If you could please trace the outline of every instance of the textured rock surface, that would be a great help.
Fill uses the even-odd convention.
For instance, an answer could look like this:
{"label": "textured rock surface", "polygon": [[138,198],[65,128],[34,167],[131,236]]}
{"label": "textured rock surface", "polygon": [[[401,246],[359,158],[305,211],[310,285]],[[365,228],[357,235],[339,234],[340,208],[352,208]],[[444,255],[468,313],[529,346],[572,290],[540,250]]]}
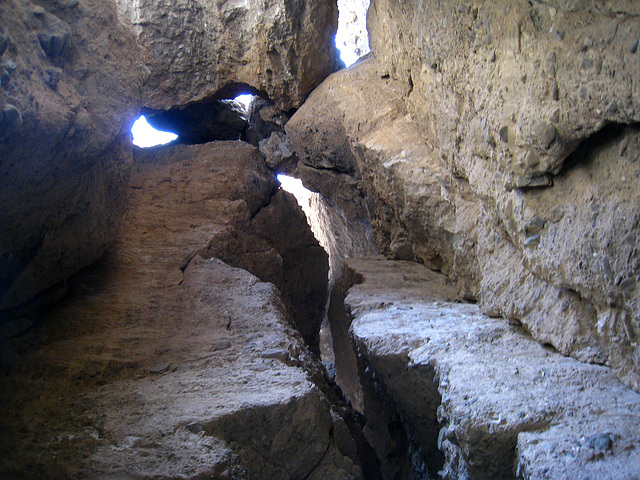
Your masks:
{"label": "textured rock surface", "polygon": [[[242,228],[272,200],[274,181],[252,146],[239,142],[218,142],[200,146],[178,146],[146,152],[137,158],[131,180],[130,203],[117,241],[102,261],[72,279],[71,295],[61,304],[48,310],[25,336],[2,344],[2,392],[13,392],[0,398],[0,477],[5,478],[245,478],[249,479],[358,478],[361,469],[354,463],[356,447],[342,418],[331,411],[321,370],[288,320],[277,289],[246,271],[230,267],[212,256],[211,245],[226,238],[221,232],[233,230],[242,238]],[[261,265],[278,256],[264,239],[264,251],[245,251]],[[292,208],[292,204],[280,199],[283,208]],[[290,215],[288,226],[302,213]],[[283,214],[272,219],[276,224]]]}
{"label": "textured rock surface", "polygon": [[227,95],[234,97],[234,85],[243,84],[263,92],[281,109],[285,111],[300,105],[309,92],[333,70],[335,62],[335,47],[334,40],[338,13],[336,3],[328,0],[315,0],[307,2],[288,2],[281,0],[259,2],[254,0],[222,2],[203,0],[196,2],[185,0],[175,1],[151,0],[138,1],[118,0],[124,17],[132,23],[138,34],[139,41],[146,53],[145,62],[150,72],[145,89],[146,106],[161,110],[210,97],[228,87]]}
{"label": "textured rock surface", "polygon": [[370,38],[375,59],[334,74],[317,89],[286,127],[305,173],[328,169],[359,180],[351,192],[367,191],[376,238],[383,251],[398,258],[418,260],[456,280],[464,296],[480,299],[483,311],[522,322],[538,340],[586,362],[610,363],[624,382],[637,389],[640,384],[638,280],[638,184],[639,172],[638,87],[640,60],[635,45],[640,29],[635,2],[613,2],[601,8],[593,3],[520,2],[495,3],[472,6],[459,2],[373,2],[368,15]]}
{"label": "textured rock surface", "polygon": [[[433,467],[440,468],[443,478],[491,479],[495,478],[552,479],[585,478],[636,478],[640,470],[639,395],[619,382],[608,367],[580,363],[542,346],[518,327],[510,326],[504,319],[492,319],[481,314],[477,306],[459,302],[458,294],[447,278],[414,263],[390,261],[377,257],[369,259],[351,259],[346,262],[345,269],[352,280],[360,283],[350,289],[344,304],[351,319],[351,334],[363,360],[361,372],[376,389],[365,393],[365,414],[375,419],[381,411],[367,412],[367,406],[379,401],[380,392],[386,392],[401,413],[432,475],[436,476]],[[439,466],[436,453],[439,448],[445,455]]]}
{"label": "textured rock surface", "polygon": [[138,107],[142,76],[141,58],[134,38],[117,20],[116,6],[109,1],[63,2],[44,1],[37,4],[15,0],[0,3],[0,52],[0,192],[0,311],[19,305],[99,258],[114,235],[116,223],[124,210],[130,153],[128,128]]}

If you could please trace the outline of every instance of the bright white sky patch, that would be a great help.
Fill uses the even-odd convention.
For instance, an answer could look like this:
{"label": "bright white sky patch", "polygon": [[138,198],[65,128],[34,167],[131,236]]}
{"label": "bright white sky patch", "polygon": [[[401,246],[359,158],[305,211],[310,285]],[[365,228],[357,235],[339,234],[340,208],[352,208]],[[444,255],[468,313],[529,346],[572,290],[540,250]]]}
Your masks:
{"label": "bright white sky patch", "polygon": [[233,100],[239,103],[243,106],[246,111],[249,107],[252,102],[256,97],[256,95],[248,94],[243,94],[238,96]]}
{"label": "bright white sky patch", "polygon": [[299,205],[306,211],[309,206],[309,200],[314,193],[304,187],[301,180],[278,173],[277,178],[280,182],[283,189],[284,190],[294,195]]}
{"label": "bright white sky patch", "polygon": [[179,136],[173,133],[158,131],[149,124],[144,116],[140,116],[132,126],[131,131],[133,138],[133,144],[139,147],[144,148],[165,144],[174,140]]}
{"label": "bright white sky patch", "polygon": [[361,57],[369,53],[370,49],[368,39],[368,33],[366,27],[366,17],[369,4],[369,0],[338,0],[339,15],[338,28],[335,39],[335,43],[340,52],[340,57],[348,68]]}

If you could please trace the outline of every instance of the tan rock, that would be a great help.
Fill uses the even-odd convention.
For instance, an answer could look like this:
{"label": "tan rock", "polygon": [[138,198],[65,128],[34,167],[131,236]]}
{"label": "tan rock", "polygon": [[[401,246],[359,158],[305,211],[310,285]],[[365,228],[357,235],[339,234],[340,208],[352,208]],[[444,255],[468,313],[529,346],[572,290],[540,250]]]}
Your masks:
{"label": "tan rock", "polygon": [[[566,4],[496,3],[468,6],[454,3],[426,2],[409,9],[402,3],[373,0],[367,19],[375,58],[330,76],[311,96],[286,127],[301,163],[300,172],[329,168],[362,180],[350,192],[366,192],[377,244],[387,255],[417,260],[444,273],[457,282],[466,297],[480,299],[483,311],[522,322],[537,339],[581,360],[600,363],[608,361],[625,383],[637,389],[640,381],[638,304],[637,212],[640,198],[629,186],[637,180],[639,91],[632,79],[638,76],[640,59],[617,32],[636,38],[640,29],[635,4],[622,2],[600,10],[590,3],[584,9]],[[328,193],[334,189],[317,182]]]}
{"label": "tan rock", "polygon": [[[0,385],[13,394],[0,397],[0,475],[4,478],[66,478],[70,476],[146,478],[153,477],[279,479],[329,478],[354,479],[361,475],[352,437],[333,433],[349,431],[340,415],[333,414],[321,369],[290,322],[276,286],[212,257],[212,243],[224,240],[224,232],[233,229],[242,237],[244,226],[270,202],[275,182],[254,147],[241,142],[218,142],[196,146],[179,146],[145,151],[136,158],[131,180],[129,206],[117,239],[103,261],[70,280],[72,293],[62,304],[50,309],[28,335],[2,343]],[[292,212],[283,228],[293,228],[301,213]],[[269,252],[249,250],[244,253],[269,261]],[[271,220],[276,224],[285,217],[284,212]],[[300,208],[281,200],[287,208]],[[252,246],[252,238],[239,244]]]}
{"label": "tan rock", "polygon": [[145,54],[145,64],[149,70],[144,94],[146,106],[156,109],[165,109],[210,97],[224,90],[227,99],[238,93],[238,85],[243,84],[256,91],[264,92],[282,111],[299,106],[311,90],[333,71],[335,63],[335,50],[334,37],[337,26],[337,7],[335,2],[324,0],[291,3],[280,0],[271,0],[267,2],[243,1],[220,2],[209,0],[196,2],[184,0],[170,2],[155,0],[136,2],[129,0],[118,0],[125,20],[134,27]]}

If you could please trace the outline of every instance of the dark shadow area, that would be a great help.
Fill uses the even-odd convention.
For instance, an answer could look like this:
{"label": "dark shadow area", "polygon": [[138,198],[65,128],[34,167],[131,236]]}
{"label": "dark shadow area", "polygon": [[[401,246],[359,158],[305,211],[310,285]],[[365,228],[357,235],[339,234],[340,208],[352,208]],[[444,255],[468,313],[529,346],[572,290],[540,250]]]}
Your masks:
{"label": "dark shadow area", "polygon": [[628,130],[640,130],[640,123],[629,124],[613,123],[609,123],[599,130],[582,141],[577,147],[565,160],[561,170],[557,176],[562,177],[568,175],[571,170],[593,160],[595,157],[592,152],[599,150],[609,144],[619,140],[625,135]]}
{"label": "dark shadow area", "polygon": [[247,126],[246,113],[240,104],[231,100],[206,99],[201,101],[163,111],[159,111],[146,108],[142,108],[142,114],[146,116],[148,123],[158,130],[173,132],[179,136],[175,143],[194,144],[205,143],[218,140],[236,140],[240,139]]}

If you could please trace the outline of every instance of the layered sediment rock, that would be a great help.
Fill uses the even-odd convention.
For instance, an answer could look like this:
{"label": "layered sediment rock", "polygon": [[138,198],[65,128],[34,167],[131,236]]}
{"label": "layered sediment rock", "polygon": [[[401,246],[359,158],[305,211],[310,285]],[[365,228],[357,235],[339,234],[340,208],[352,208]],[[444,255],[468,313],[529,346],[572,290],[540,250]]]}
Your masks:
{"label": "layered sediment rock", "polygon": [[493,319],[481,314],[476,305],[462,302],[451,282],[445,277],[414,263],[390,261],[378,257],[367,259],[351,259],[344,264],[348,279],[357,283],[348,292],[344,305],[351,321],[350,331],[359,356],[360,376],[364,384],[364,412],[368,419],[369,434],[380,455],[390,463],[398,460],[393,418],[381,405],[384,395],[400,415],[407,434],[422,462],[413,457],[413,470],[432,477],[481,479],[506,478],[538,479],[547,478],[635,478],[640,464],[640,443],[638,419],[640,396],[620,382],[607,367],[582,363],[542,346],[519,328],[502,319]]}
{"label": "layered sediment rock", "polygon": [[[286,262],[259,230],[249,239],[245,229],[269,204],[272,211],[283,210],[271,219],[274,224],[287,217],[287,229],[302,216],[295,202],[274,192],[275,182],[255,148],[241,142],[219,142],[198,146],[179,146],[144,152],[137,158],[131,179],[129,207],[116,242],[102,261],[70,280],[72,295],[43,314],[40,322],[25,335],[2,344],[2,390],[12,395],[2,395],[0,475],[4,478],[68,478],[72,477],[183,478],[356,478],[360,475],[355,444],[344,422],[328,401],[322,371],[291,324],[277,288],[244,270],[233,268],[213,256],[214,243],[228,241],[233,231],[240,244],[252,247],[238,254],[286,278]],[[320,277],[327,272],[326,254],[323,267],[309,266],[310,274]],[[305,238],[301,227],[296,226],[299,237]]]}
{"label": "layered sediment rock", "polygon": [[236,88],[240,83],[265,94],[282,110],[288,110],[301,104],[310,91],[335,69],[335,46],[333,38],[337,27],[337,4],[328,0],[315,0],[308,2],[288,2],[276,0],[266,2],[244,1],[237,2],[189,1],[170,2],[155,0],[136,2],[129,0],[118,0],[125,21],[133,25],[145,54],[145,63],[150,72],[145,88],[146,107],[162,110],[211,97],[226,88],[223,98],[231,98],[240,91]]}
{"label": "layered sediment rock", "polygon": [[116,7],[110,2],[99,1],[75,2],[28,2],[9,0],[0,5],[0,197],[0,317],[7,317],[7,311],[60,282],[101,256],[107,244],[113,240],[116,225],[125,208],[129,164],[131,160],[129,127],[138,108],[143,75],[141,57],[133,35],[117,21]]}
{"label": "layered sediment rock", "polygon": [[[640,63],[636,45],[640,27],[635,4],[620,2],[601,8],[591,4],[524,2],[472,6],[461,3],[373,1],[367,20],[375,58],[333,75],[315,91],[286,127],[300,161],[300,173],[311,177],[326,169],[356,181],[351,195],[366,192],[377,241],[382,250],[397,258],[419,261],[450,276],[467,298],[480,299],[482,311],[521,322],[538,340],[582,361],[611,364],[624,382],[637,390],[640,374],[638,303],[638,195],[633,187],[640,177],[637,79]],[[332,192],[334,184],[317,182],[321,191]],[[349,182],[341,180],[344,191]]]}

